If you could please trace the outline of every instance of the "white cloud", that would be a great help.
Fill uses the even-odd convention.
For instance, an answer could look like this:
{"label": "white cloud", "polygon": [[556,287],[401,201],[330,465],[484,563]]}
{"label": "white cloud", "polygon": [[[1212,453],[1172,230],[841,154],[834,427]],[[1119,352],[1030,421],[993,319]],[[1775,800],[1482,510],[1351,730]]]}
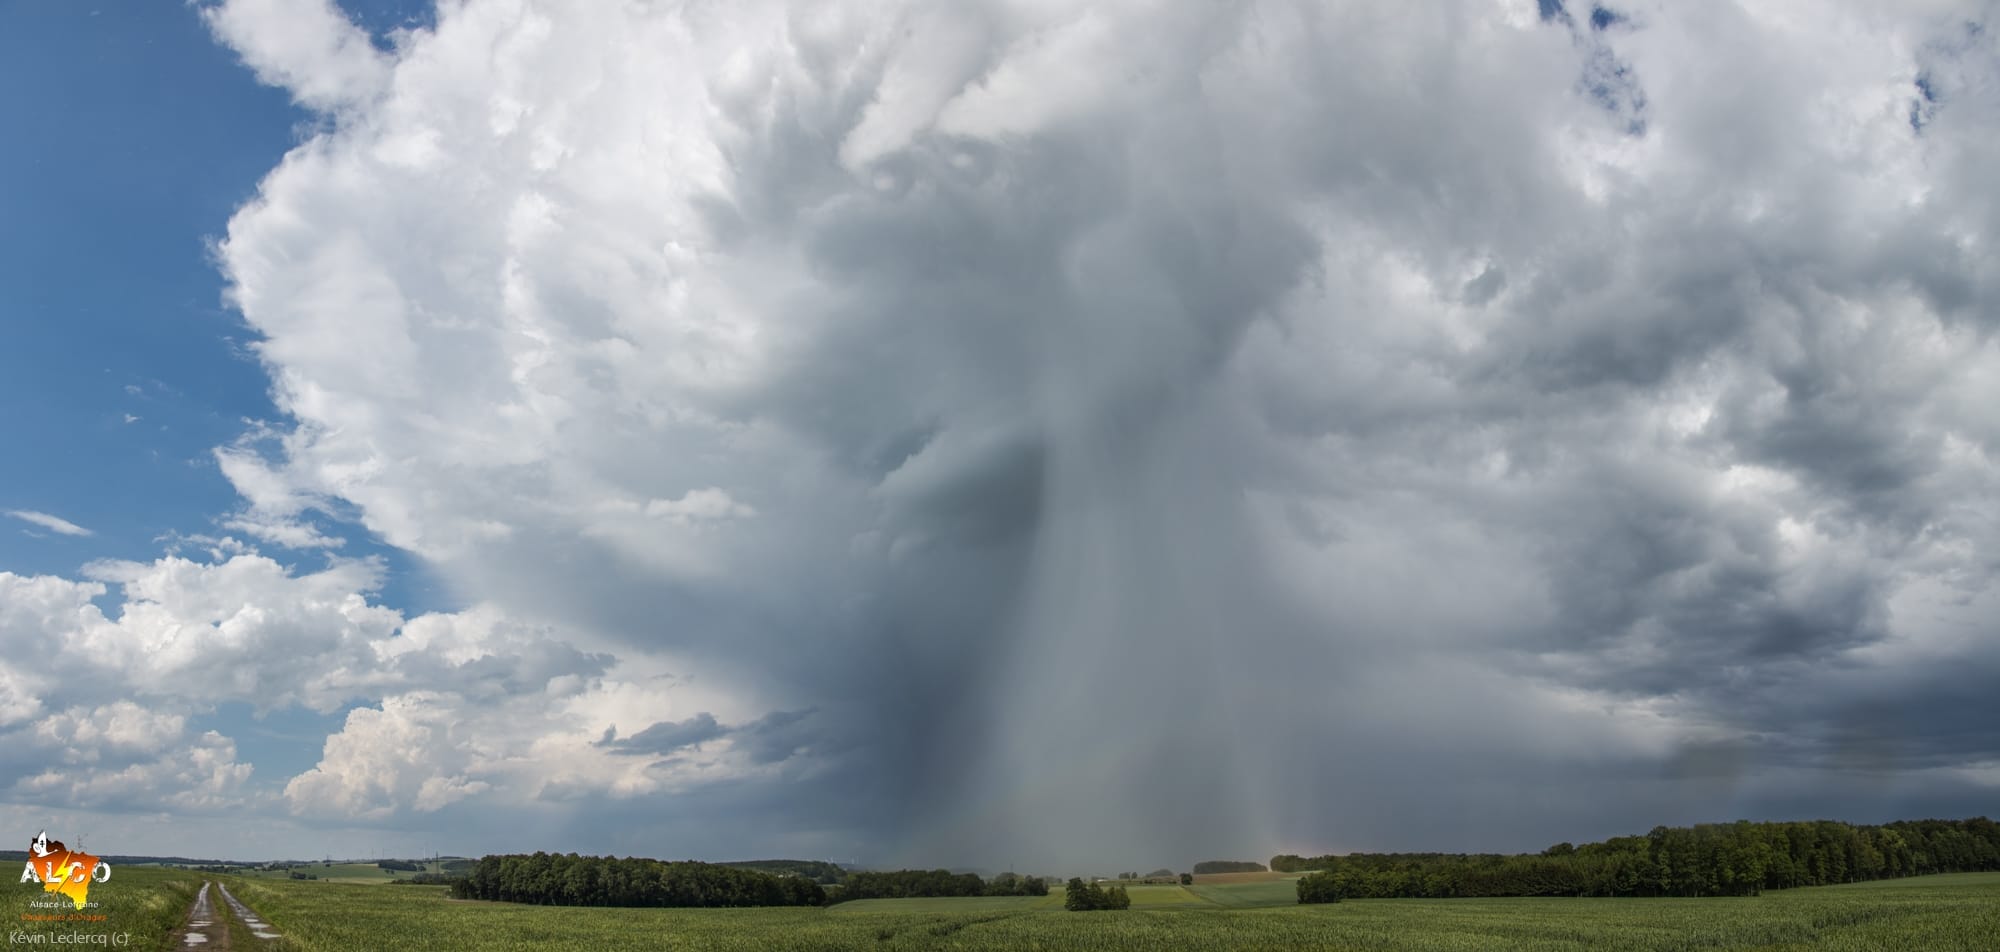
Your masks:
{"label": "white cloud", "polygon": [[[214,456],[223,475],[247,503],[242,510],[221,520],[221,528],[246,534],[256,539],[294,549],[336,549],[344,546],[345,540],[327,535],[303,518],[308,510],[328,508],[328,504],[322,499],[296,491],[245,442],[235,447],[215,450]],[[252,436],[263,435],[260,428]]]}
{"label": "white cloud", "polygon": [[464,778],[471,759],[454,732],[459,730],[457,719],[426,693],[387,698],[380,708],[361,708],[349,713],[345,729],[328,738],[320,765],[290,780],[284,793],[295,811],[352,815],[366,819],[386,818],[405,806],[429,813],[458,798],[486,790],[487,783]]}
{"label": "white cloud", "polygon": [[74,707],[38,720],[35,725],[36,732],[48,746],[60,748],[70,757],[93,761],[106,752],[140,753],[159,750],[180,739],[185,729],[185,716],[175,713],[146,709],[126,699],[93,708]]}
{"label": "white cloud", "polygon": [[[317,572],[299,573],[226,538],[208,563],[170,555],[153,563],[103,562],[89,566],[90,582],[0,573],[0,657],[17,660],[0,663],[0,735],[10,747],[14,797],[66,796],[82,807],[149,810],[164,802],[194,809],[283,807],[296,815],[378,820],[491,794],[499,807],[529,804],[545,786],[624,797],[658,789],[769,774],[769,765],[740,757],[670,770],[591,746],[607,729],[629,733],[699,710],[721,710],[743,721],[762,713],[737,692],[664,675],[656,662],[621,663],[609,655],[581,653],[571,642],[590,639],[516,621],[490,605],[408,618],[368,601],[379,569],[368,562],[338,561]],[[343,728],[327,738],[321,763],[269,792],[246,787],[253,766],[236,762],[234,740],[215,731],[190,737],[191,722],[229,700],[272,711],[300,705],[328,713],[356,703]],[[115,586],[122,596],[109,617],[94,602]]]}
{"label": "white cloud", "polygon": [[260,519],[250,513],[223,518],[219,528],[240,533],[258,540],[291,549],[337,549],[346,545],[343,538],[326,534],[310,523],[289,518]]}
{"label": "white cloud", "polygon": [[235,49],[264,82],[288,88],[302,106],[324,110],[360,105],[385,91],[390,75],[387,57],[375,50],[367,34],[355,25],[329,0],[227,0],[219,4],[202,8],[202,15],[220,40]]}
{"label": "white cloud", "polygon": [[[317,572],[300,574],[252,550],[207,563],[170,555],[152,563],[100,562],[88,567],[92,583],[0,573],[0,640],[13,657],[37,657],[33,683],[57,685],[34,693],[93,704],[131,696],[170,706],[238,701],[269,709],[298,705],[325,711],[419,686],[461,689],[468,693],[539,691],[551,680],[597,676],[612,659],[582,653],[544,629],[512,622],[488,607],[410,618],[369,601],[380,570],[371,562],[338,561]],[[123,590],[116,617],[107,617],[92,600],[106,594],[108,582]],[[86,718],[100,727],[104,713],[124,708],[103,708]]]}
{"label": "white cloud", "polygon": [[0,661],[0,730],[8,729],[30,720],[41,712],[42,704],[35,692],[30,678],[25,674],[15,670],[4,661]]}
{"label": "white cloud", "polygon": [[[289,780],[283,795],[292,812],[311,816],[378,820],[408,811],[428,814],[465,799],[483,798],[489,806],[520,806],[547,799],[594,794],[620,799],[686,791],[720,781],[740,782],[783,777],[815,763],[812,752],[795,747],[775,752],[761,749],[754,731],[668,756],[636,756],[599,743],[607,729],[632,735],[670,716],[663,712],[699,703],[704,691],[675,690],[670,696],[628,681],[557,679],[540,689],[484,694],[419,690],[385,697],[378,706],[354,709],[340,731],[329,736],[317,766]],[[739,708],[741,699],[709,698]]]}
{"label": "white cloud", "polygon": [[[234,741],[213,731],[190,737],[185,703],[149,701],[146,705],[123,699],[100,705],[73,705],[38,714],[42,700],[35,697],[30,719],[0,722],[0,732],[8,751],[0,760],[8,769],[8,778],[0,784],[0,794],[13,801],[119,812],[174,808],[207,812],[248,803],[244,784],[254,771],[251,764],[237,763]],[[59,705],[69,692],[49,683],[47,670],[31,681],[32,689]]]}
{"label": "white cloud", "polygon": [[244,805],[243,786],[253,772],[252,764],[237,763],[234,741],[210,730],[188,743],[149,750],[150,757],[112,769],[94,769],[89,765],[67,764],[49,767],[20,777],[11,787],[12,797],[23,802],[64,804],[68,808],[106,808],[136,812],[156,811],[165,808],[181,811],[211,813]]}
{"label": "white cloud", "polygon": [[62,535],[76,537],[86,537],[94,535],[93,531],[51,514],[29,510],[9,510],[6,515],[21,520]]}
{"label": "white cloud", "polygon": [[677,525],[755,516],[755,509],[732,499],[723,489],[711,488],[690,490],[678,499],[655,499],[648,502],[643,510],[648,517],[664,518]]}

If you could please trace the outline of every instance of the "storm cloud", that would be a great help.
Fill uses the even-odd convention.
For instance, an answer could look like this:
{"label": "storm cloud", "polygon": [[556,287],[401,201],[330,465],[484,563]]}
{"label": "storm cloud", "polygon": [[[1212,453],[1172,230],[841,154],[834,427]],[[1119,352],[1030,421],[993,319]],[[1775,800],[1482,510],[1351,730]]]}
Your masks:
{"label": "storm cloud", "polygon": [[[1830,815],[1858,821],[1986,812],[2000,782],[2000,645],[1992,631],[2000,524],[1995,163],[2000,160],[2000,74],[1991,4],[1436,2],[622,4],[481,0],[442,5],[432,26],[370,39],[332,8],[302,21],[233,0],[203,9],[221,40],[320,119],[233,220],[216,253],[284,413],[217,454],[244,501],[226,525],[265,546],[313,549],[363,531],[426,562],[472,607],[463,615],[388,620],[326,648],[355,656],[345,679],[277,670],[259,692],[360,704],[281,803],[295,822],[423,820],[478,849],[559,831],[571,847],[721,858],[786,850],[891,863],[1185,865],[1201,858],[1347,849],[1532,849],[1679,822]],[[0,667],[0,716],[34,700]]]}

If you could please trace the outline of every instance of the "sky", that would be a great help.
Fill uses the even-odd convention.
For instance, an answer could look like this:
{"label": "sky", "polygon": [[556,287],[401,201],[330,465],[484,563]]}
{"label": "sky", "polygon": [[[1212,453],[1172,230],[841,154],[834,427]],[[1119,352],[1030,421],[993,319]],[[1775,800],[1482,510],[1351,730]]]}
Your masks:
{"label": "sky", "polygon": [[1999,200],[2000,42],[1993,2],[1279,2],[666,3],[207,1],[181,5],[11,3],[0,20],[0,448],[0,827],[74,832],[102,851],[258,858],[537,851],[1102,871],[1346,850],[1526,851],[1700,821],[1991,816],[2000,786],[2000,487]]}

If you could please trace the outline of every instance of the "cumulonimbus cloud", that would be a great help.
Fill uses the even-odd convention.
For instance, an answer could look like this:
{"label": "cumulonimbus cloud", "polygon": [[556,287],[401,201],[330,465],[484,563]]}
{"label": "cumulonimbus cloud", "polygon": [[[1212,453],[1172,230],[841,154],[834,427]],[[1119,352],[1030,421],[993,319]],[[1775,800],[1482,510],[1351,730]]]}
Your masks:
{"label": "cumulonimbus cloud", "polygon": [[[1996,539],[1993,306],[1994,37],[1974,8],[1626,3],[1605,17],[1546,3],[1465,0],[1413,10],[1367,3],[843,5],[628,6],[580,17],[537,2],[463,2],[381,51],[333,14],[281,24],[234,0],[209,10],[220,38],[325,120],[233,219],[219,256],[289,421],[231,472],[273,532],[313,505],[349,508],[369,532],[428,561],[475,599],[592,652],[634,661],[670,651],[764,712],[812,710],[814,744],[851,768],[812,801],[754,800],[885,851],[954,862],[1001,839],[1055,858],[1148,848],[1149,864],[1267,845],[1470,846],[1443,819],[1515,803],[1519,829],[1558,840],[1804,802],[1855,759],[1917,771],[1992,760],[1991,740],[1925,730],[1924,689],[1997,664],[1975,631]],[[391,793],[445,812],[501,783],[461,771],[429,787],[299,785],[299,798],[358,807]],[[415,701],[349,722],[353,735],[444,737],[435,712]],[[1741,769],[1676,773],[1684,752],[1721,750]],[[1154,806],[1107,818],[1065,805],[1098,798]],[[1867,712],[1908,702],[1902,731],[1870,731]],[[687,728],[686,710],[623,729]],[[1831,692],[1866,670],[1867,700]]]}

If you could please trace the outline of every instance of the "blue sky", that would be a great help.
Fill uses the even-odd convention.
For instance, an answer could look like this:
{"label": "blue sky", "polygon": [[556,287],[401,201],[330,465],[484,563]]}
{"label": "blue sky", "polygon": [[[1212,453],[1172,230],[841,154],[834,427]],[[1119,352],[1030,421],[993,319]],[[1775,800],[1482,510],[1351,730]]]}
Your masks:
{"label": "blue sky", "polygon": [[[0,569],[63,575],[94,559],[152,559],[173,537],[216,534],[215,521],[238,501],[210,454],[246,433],[245,420],[276,420],[266,375],[245,345],[256,336],[223,301],[224,284],[210,251],[235,209],[255,196],[257,183],[315,120],[279,89],[259,84],[231,50],[216,43],[194,7],[175,3],[18,3],[0,8],[0,100],[15,146],[1,153],[0,309],[10,341],[0,352],[0,402],[15,410],[0,417],[0,440],[11,462],[0,485],[0,509],[48,512],[92,531],[91,537],[67,537],[10,519],[0,534]],[[381,596],[398,607],[437,608],[443,594],[399,560]],[[413,4],[356,3],[347,8],[386,43],[391,29],[422,23]],[[390,560],[399,556],[348,525],[357,549]]]}
{"label": "blue sky", "polygon": [[[0,472],[0,510],[45,511],[91,531],[89,536],[65,536],[16,519],[0,520],[0,571],[69,576],[96,559],[151,560],[185,536],[217,536],[216,521],[238,505],[236,492],[218,470],[211,451],[244,435],[247,420],[276,420],[267,377],[245,345],[256,336],[224,302],[224,282],[210,249],[237,207],[255,197],[257,184],[315,120],[279,89],[259,84],[231,50],[217,43],[194,7],[176,3],[19,3],[0,6],[0,108],[15,146],[0,153],[0,321],[10,342],[0,355],[0,444],[8,461]],[[313,766],[322,738],[338,727],[345,709],[324,715],[297,707],[261,712],[246,704],[228,702],[193,720],[194,729],[229,732],[270,783]],[[342,525],[350,556],[368,554],[391,565],[373,599],[414,613],[445,606],[449,597],[417,564],[354,525]],[[422,24],[424,5],[356,2],[347,8],[386,44],[394,28]],[[309,551],[287,559],[311,566],[325,558]]]}
{"label": "blue sky", "polygon": [[[1974,4],[1647,5],[1465,0],[1405,18],[1372,3],[1100,6],[899,3],[564,4],[220,0],[207,3],[0,5],[0,514],[0,550],[0,828],[88,828],[123,851],[315,856],[388,837],[465,853],[556,848],[710,858],[781,855],[893,863],[1182,867],[1201,858],[1348,849],[1527,850],[1689,822],[1827,816],[1860,821],[1980,812],[2000,788],[1992,683],[2000,674],[2000,428],[2000,281],[1988,254],[2000,222],[2000,50]],[[1149,803],[1105,816],[1082,802]]]}
{"label": "blue sky", "polygon": [[90,538],[28,538],[13,525],[0,538],[0,561],[17,571],[70,572],[88,558],[151,558],[162,534],[207,532],[212,516],[233,506],[234,493],[217,471],[208,452],[243,432],[243,419],[273,416],[264,375],[241,347],[248,330],[222,303],[222,281],[207,248],[237,206],[254,195],[257,181],[295,141],[293,125],[307,120],[280,91],[256,85],[228,51],[217,46],[193,10],[177,4],[31,3],[0,9],[0,91],[14,146],[0,155],[7,227],[0,237],[0,304],[12,342],[0,355],[0,399],[15,409],[0,421],[0,438],[10,450],[5,507],[55,513],[97,533]]}

